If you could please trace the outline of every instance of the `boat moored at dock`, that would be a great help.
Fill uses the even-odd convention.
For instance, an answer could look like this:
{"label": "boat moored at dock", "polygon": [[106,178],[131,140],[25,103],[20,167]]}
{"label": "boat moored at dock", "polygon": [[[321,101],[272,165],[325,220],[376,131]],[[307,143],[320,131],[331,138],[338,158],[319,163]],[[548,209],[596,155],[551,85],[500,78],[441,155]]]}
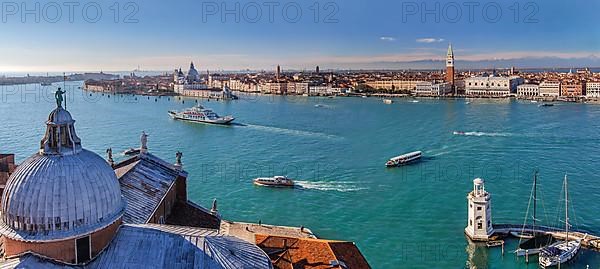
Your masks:
{"label": "boat moored at dock", "polygon": [[253,180],[253,183],[258,186],[275,187],[294,187],[295,185],[294,181],[291,179],[284,176],[276,176],[272,177],[267,177],[257,178]]}
{"label": "boat moored at dock", "polygon": [[191,108],[186,109],[180,112],[176,111],[168,111],[169,115],[174,119],[202,123],[214,124],[223,125],[227,125],[231,123],[235,118],[230,116],[221,117],[211,110],[203,107],[200,104]]}
{"label": "boat moored at dock", "polygon": [[415,151],[413,152],[412,152],[395,157],[392,158],[385,163],[386,167],[393,167],[405,165],[409,164],[418,160],[422,157],[422,152],[420,151]]}

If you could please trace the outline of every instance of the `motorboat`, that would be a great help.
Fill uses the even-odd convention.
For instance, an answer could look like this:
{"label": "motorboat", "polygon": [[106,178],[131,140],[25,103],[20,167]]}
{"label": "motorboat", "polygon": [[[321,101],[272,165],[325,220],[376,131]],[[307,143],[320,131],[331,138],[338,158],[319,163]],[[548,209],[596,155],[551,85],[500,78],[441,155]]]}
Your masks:
{"label": "motorboat", "polygon": [[254,184],[259,186],[274,187],[294,187],[295,185],[294,181],[291,179],[284,176],[276,176],[272,177],[262,177],[254,179],[253,182]]}
{"label": "motorboat", "polygon": [[176,111],[168,111],[169,115],[174,119],[188,121],[192,122],[205,123],[213,124],[226,125],[230,124],[235,118],[231,116],[222,117],[217,114],[211,110],[203,107],[200,104],[195,106],[184,110],[180,112]]}
{"label": "motorboat", "polygon": [[422,156],[422,152],[420,151],[414,151],[416,152],[412,152],[395,157],[392,158],[385,163],[386,167],[394,167],[399,166],[406,165],[415,161],[419,160]]}

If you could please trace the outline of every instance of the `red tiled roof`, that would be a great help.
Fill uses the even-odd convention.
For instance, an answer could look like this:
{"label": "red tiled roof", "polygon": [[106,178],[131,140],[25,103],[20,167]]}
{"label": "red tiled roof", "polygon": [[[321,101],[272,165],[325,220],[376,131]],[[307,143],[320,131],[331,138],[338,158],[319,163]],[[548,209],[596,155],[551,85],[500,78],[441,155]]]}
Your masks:
{"label": "red tiled roof", "polygon": [[[272,261],[275,268],[282,269],[303,269],[307,268],[322,269],[338,268],[339,269],[369,269],[371,268],[366,260],[354,243],[350,242],[307,238],[299,238],[274,236],[255,234],[256,244],[268,254]],[[332,266],[332,261],[336,261],[346,266],[344,267],[340,265]]]}

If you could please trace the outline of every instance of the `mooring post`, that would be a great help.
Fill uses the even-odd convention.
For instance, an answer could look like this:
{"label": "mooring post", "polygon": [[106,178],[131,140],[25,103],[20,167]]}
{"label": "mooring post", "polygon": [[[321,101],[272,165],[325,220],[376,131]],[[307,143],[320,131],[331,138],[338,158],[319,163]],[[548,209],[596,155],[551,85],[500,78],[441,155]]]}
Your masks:
{"label": "mooring post", "polygon": [[525,253],[526,263],[528,264],[529,263],[528,250],[526,250]]}

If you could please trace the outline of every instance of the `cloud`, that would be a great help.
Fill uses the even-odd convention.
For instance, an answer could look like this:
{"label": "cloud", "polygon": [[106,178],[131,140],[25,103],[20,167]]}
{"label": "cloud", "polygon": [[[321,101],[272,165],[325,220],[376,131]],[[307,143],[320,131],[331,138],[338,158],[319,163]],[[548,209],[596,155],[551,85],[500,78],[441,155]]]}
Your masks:
{"label": "cloud", "polygon": [[384,36],[379,38],[381,39],[379,40],[391,42],[396,41],[396,38],[387,36]]}
{"label": "cloud", "polygon": [[423,43],[437,43],[442,42],[445,40],[441,38],[419,38],[421,39],[416,39],[416,42]]}

